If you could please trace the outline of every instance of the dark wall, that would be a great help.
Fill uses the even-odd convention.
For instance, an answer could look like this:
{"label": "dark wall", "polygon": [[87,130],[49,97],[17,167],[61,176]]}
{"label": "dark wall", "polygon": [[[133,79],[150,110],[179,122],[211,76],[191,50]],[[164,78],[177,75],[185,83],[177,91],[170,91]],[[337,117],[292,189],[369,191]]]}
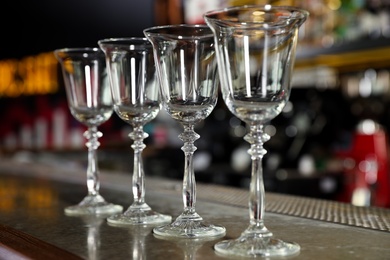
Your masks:
{"label": "dark wall", "polygon": [[0,55],[0,59],[17,58],[30,55],[34,55],[43,52],[51,51],[57,48],[68,47],[74,47],[95,46],[99,39],[112,37],[143,36],[142,29],[154,25],[154,17],[153,0],[41,0],[37,1],[19,0],[13,0],[11,1],[3,1],[0,7],[2,11],[0,18],[1,28]]}

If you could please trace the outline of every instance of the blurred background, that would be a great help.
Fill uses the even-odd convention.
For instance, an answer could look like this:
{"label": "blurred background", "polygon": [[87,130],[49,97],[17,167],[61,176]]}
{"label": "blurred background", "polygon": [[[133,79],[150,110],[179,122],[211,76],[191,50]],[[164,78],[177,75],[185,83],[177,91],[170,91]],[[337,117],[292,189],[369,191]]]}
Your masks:
{"label": "blurred background", "polygon": [[[290,101],[280,115],[265,127],[272,139],[264,145],[268,152],[264,159],[264,177],[267,191],[342,201],[361,206],[390,207],[390,188],[388,142],[388,131],[390,127],[390,0],[302,0],[298,1],[210,0],[82,0],[37,1],[15,0],[2,3],[2,8],[8,15],[0,16],[3,25],[0,46],[0,156],[10,159],[36,161],[71,167],[86,167],[87,157],[83,133],[86,129],[71,116],[67,106],[62,77],[53,52],[56,48],[95,46],[101,38],[143,36],[142,29],[156,25],[186,23],[203,23],[202,14],[207,11],[228,6],[254,4],[292,5],[309,10],[310,17],[301,29]],[[247,127],[229,112],[220,98],[214,112],[195,130],[202,136],[196,143],[198,148],[194,160],[197,182],[212,183],[247,188],[250,180],[250,159],[247,153],[249,146],[243,139]],[[147,147],[143,152],[146,176],[159,176],[181,180],[183,176],[184,156],[181,150],[182,142],[178,137],[183,129],[161,110],[158,118],[144,127],[150,136],[145,140]],[[101,170],[114,171],[132,174],[132,155],[131,141],[127,135],[132,129],[115,115],[98,129],[103,132],[99,149],[99,163]]]}

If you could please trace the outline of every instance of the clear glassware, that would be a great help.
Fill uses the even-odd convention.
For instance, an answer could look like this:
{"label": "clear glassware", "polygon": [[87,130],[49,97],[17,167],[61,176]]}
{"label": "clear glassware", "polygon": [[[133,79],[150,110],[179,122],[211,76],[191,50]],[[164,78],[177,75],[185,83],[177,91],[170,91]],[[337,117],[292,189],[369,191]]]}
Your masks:
{"label": "clear glassware", "polygon": [[215,36],[219,72],[223,99],[230,112],[247,124],[249,132],[244,138],[250,145],[248,152],[252,160],[252,168],[249,197],[249,227],[236,239],[220,241],[213,248],[218,252],[225,255],[252,257],[263,256],[284,256],[298,254],[301,248],[298,244],[287,242],[274,238],[271,232],[264,226],[264,204],[265,196],[262,167],[262,159],[266,152],[262,145],[271,137],[264,132],[263,126],[281,112],[289,98],[291,89],[290,84],[294,61],[299,28],[307,18],[309,12],[292,7],[254,6],[232,7],[226,9],[210,11],[204,14],[205,21],[211,28]]}
{"label": "clear glassware", "polygon": [[221,226],[205,223],[202,217],[195,211],[196,197],[196,186],[193,162],[193,155],[197,148],[193,143],[200,137],[194,130],[194,126],[208,117],[216,105],[219,83],[213,35],[209,27],[205,25],[186,25],[182,24],[146,28],[143,32],[153,45],[157,70],[159,75],[163,104],[165,110],[171,117],[182,125],[184,129],[183,133],[178,136],[185,143],[182,147],[185,157],[185,164],[182,193],[184,206],[184,211],[170,224],[154,228],[153,232],[161,236],[195,238],[218,236],[226,232],[225,228]]}
{"label": "clear glassware", "polygon": [[107,121],[111,116],[113,112],[112,101],[106,69],[104,53],[98,48],[66,48],[54,50],[54,53],[61,66],[66,91],[67,99],[71,114],[81,123],[89,128],[84,134],[87,139],[86,145],[88,150],[87,186],[88,190],[88,194],[79,204],[65,208],[65,213],[70,215],[109,214],[123,211],[123,206],[113,204],[106,201],[99,193],[100,186],[97,151],[100,144],[98,140],[103,134],[98,130],[98,126]]}
{"label": "clear glassware", "polygon": [[157,223],[170,222],[172,217],[154,211],[145,201],[145,177],[142,156],[142,152],[146,147],[143,140],[149,136],[144,130],[144,125],[154,119],[161,109],[161,96],[159,93],[159,84],[155,68],[152,44],[145,38],[133,38],[117,38],[105,39],[98,41],[99,46],[104,52],[106,56],[107,70],[109,76],[114,105],[114,110],[119,117],[125,122],[132,126],[132,132],[128,135],[133,141],[132,147],[134,151],[134,158],[132,184],[133,198],[133,202],[125,212],[116,214],[109,217],[107,221],[112,224],[122,225],[141,224],[153,224]]}

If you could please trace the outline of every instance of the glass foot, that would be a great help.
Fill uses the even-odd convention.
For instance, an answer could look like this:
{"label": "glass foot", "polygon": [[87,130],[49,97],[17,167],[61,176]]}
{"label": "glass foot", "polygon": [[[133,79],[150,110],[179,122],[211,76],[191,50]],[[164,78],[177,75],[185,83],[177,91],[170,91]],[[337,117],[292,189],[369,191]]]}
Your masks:
{"label": "glass foot", "polygon": [[298,254],[300,250],[300,246],[298,244],[291,242],[285,242],[281,240],[268,237],[242,237],[232,240],[225,240],[217,243],[213,246],[216,252],[226,256],[253,257],[261,257],[284,256],[289,256]]}
{"label": "glass foot", "polygon": [[215,225],[209,224],[204,223],[202,218],[196,213],[182,213],[172,224],[156,227],[152,231],[159,236],[168,237],[198,238],[213,237],[221,236],[225,234],[226,230],[224,227]]}
{"label": "glass foot", "polygon": [[102,196],[100,195],[89,195],[83,199],[79,204],[72,206],[66,207],[65,210],[65,214],[72,216],[81,215],[99,215],[114,214],[120,212],[122,212],[123,208],[122,206],[106,202]]}
{"label": "glass foot", "polygon": [[107,218],[108,223],[116,225],[133,225],[146,224],[144,225],[171,222],[172,217],[168,215],[161,214],[152,210],[146,203],[139,204],[139,206],[135,203],[129,207],[124,213],[118,214],[113,215]]}

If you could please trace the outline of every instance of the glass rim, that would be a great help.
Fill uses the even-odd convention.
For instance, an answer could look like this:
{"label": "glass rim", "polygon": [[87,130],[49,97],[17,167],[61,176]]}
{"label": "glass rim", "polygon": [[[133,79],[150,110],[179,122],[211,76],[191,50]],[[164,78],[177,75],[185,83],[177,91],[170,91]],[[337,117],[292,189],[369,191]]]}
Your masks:
{"label": "glass rim", "polygon": [[[153,35],[160,35],[158,36],[167,35],[179,39],[190,39],[205,38],[212,37],[214,36],[210,27],[206,24],[188,24],[182,23],[184,24],[179,24],[163,25],[155,26],[144,29],[143,32],[147,37],[148,34]],[[187,34],[189,35],[182,35],[165,32],[161,32],[164,30],[179,29],[177,28],[199,29],[203,29],[208,30],[208,33],[201,35]]]}
{"label": "glass rim", "polygon": [[133,44],[138,42],[141,43],[145,43],[147,44],[151,42],[145,37],[119,37],[117,38],[106,38],[98,40],[98,42],[97,42],[99,46],[102,45],[121,45],[126,46],[133,43]]}
{"label": "glass rim", "polygon": [[87,52],[92,53],[101,52],[100,48],[96,47],[65,47],[67,48],[63,48],[55,49],[54,52],[57,53],[61,53],[59,52],[66,53],[78,53]]}
{"label": "glass rim", "polygon": [[78,60],[83,59],[97,59],[104,58],[104,52],[98,47],[77,47],[73,48],[62,48],[54,50],[53,53],[57,60],[61,62],[65,60],[78,59]]}
{"label": "glass rim", "polygon": [[[247,21],[236,21],[231,19],[227,19],[215,18],[211,16],[226,13],[234,11],[245,10],[257,9],[260,11],[268,12],[269,11],[278,11],[276,10],[295,12],[300,15],[295,17],[291,16],[284,18],[284,20],[291,20],[300,21],[299,24],[302,24],[307,18],[311,14],[306,10],[298,7],[292,6],[274,5],[268,4],[266,5],[253,5],[233,6],[209,11],[203,14],[203,17],[207,23],[207,21],[219,21],[238,25],[242,25],[243,27],[247,26],[249,27],[254,25],[269,24],[265,22]],[[285,26],[280,24],[269,25],[269,28],[279,28]]]}

